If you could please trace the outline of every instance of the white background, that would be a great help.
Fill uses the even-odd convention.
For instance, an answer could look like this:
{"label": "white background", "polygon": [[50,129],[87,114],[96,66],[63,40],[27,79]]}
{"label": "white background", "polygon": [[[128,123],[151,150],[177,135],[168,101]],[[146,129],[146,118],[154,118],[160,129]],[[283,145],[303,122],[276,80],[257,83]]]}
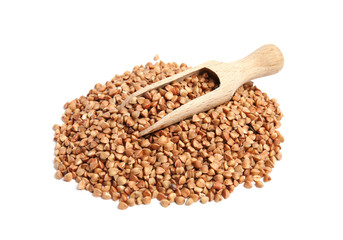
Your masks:
{"label": "white background", "polygon": [[[343,42],[342,31],[343,15],[339,1],[149,1],[0,1],[0,143],[0,239],[227,239],[343,239],[342,154],[343,133],[342,112],[342,66]],[[116,75],[151,60],[157,52],[163,61],[185,62],[192,67],[209,60],[230,61],[238,60],[265,43],[273,43],[280,47],[285,57],[284,69],[276,75],[255,81],[260,89],[277,99],[284,114],[281,130],[285,138],[282,148],[283,159],[277,163],[271,175],[272,181],[262,189],[246,189],[241,186],[225,201],[203,205],[195,204],[189,207],[172,205],[165,210],[156,201],[147,206],[140,206],[121,211],[117,209],[117,202],[93,198],[89,192],[76,190],[76,183],[54,180],[53,158],[54,146],[52,125],[60,122],[64,103],[85,94],[98,82],[104,83]]]}

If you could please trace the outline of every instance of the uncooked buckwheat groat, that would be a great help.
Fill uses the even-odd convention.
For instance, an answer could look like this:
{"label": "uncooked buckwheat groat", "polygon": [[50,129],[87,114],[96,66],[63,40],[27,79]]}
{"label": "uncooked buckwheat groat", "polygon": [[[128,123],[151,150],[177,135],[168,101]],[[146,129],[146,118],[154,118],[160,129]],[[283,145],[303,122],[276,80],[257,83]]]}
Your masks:
{"label": "uncooked buckwheat groat", "polygon": [[204,204],[210,201],[218,202],[228,197],[239,184],[250,189],[254,185],[259,188],[272,179],[269,175],[276,162],[281,159],[280,144],[284,138],[276,129],[280,127],[280,121],[283,116],[275,99],[271,99],[250,83],[240,87],[229,102],[203,113],[196,114],[191,119],[185,120],[159,131],[143,137],[138,137],[138,132],[148,127],[176,108],[218,87],[218,83],[205,73],[190,77],[180,82],[175,82],[160,89],[153,90],[132,100],[127,107],[120,110],[117,108],[128,95],[147,85],[188,69],[187,64],[166,63],[159,61],[154,64],[149,62],[144,66],[135,66],[132,72],[127,71],[122,75],[117,75],[105,84],[97,84],[88,94],[65,104],[65,112],[62,117],[63,125],[54,125],[56,146],[54,164],[57,171],[55,177],[67,181],[74,179],[78,184],[78,189],[91,191],[93,196],[108,199],[119,200],[118,209],[126,209],[135,205],[150,204],[152,198],[158,199],[163,207],[168,207],[173,201],[178,205],[190,205],[198,201]]}

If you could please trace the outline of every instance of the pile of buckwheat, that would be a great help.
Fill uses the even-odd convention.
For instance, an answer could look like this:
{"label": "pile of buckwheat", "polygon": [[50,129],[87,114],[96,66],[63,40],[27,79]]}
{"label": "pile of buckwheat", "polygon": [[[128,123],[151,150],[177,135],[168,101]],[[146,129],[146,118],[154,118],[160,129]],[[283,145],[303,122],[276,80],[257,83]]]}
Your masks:
{"label": "pile of buckwheat", "polygon": [[175,82],[160,89],[150,91],[143,96],[132,99],[127,107],[120,110],[117,108],[127,96],[149,84],[183,71],[188,68],[186,64],[166,63],[159,61],[154,64],[149,62],[144,66],[135,66],[132,72],[127,71],[122,75],[117,75],[105,84],[97,84],[88,94],[65,104],[65,112],[62,117],[64,123],[60,126],[54,125],[56,143],[54,165],[57,170],[55,177],[70,182],[73,178],[78,184],[78,189],[91,191],[93,196],[108,199],[119,200],[118,209],[125,209],[131,206],[150,203],[152,198],[157,198],[164,208],[172,203],[190,205],[199,200],[203,204],[212,201],[218,202],[229,197],[230,193],[240,184],[252,189],[253,183],[259,188],[264,187],[263,183],[271,180],[269,175],[277,161],[282,158],[280,143],[284,141],[282,136],[276,129],[280,127],[280,121],[283,116],[275,99],[271,99],[250,83],[246,84],[238,89],[231,100],[227,103],[161,130],[143,137],[138,137],[138,133],[181,105],[218,87],[218,83],[205,73],[190,77],[180,82]]}

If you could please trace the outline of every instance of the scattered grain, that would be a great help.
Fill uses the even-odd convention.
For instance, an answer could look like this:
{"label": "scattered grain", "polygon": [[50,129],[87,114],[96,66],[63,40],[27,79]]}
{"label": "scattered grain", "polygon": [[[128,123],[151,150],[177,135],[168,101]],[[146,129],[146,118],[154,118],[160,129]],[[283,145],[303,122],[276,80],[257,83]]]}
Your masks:
{"label": "scattered grain", "polygon": [[169,206],[170,204],[169,200],[165,199],[164,199],[160,201],[161,206],[165,207],[165,208]]}
{"label": "scattered grain", "polygon": [[118,209],[123,210],[127,209],[128,207],[128,205],[124,202],[119,202],[118,207]]}
{"label": "scattered grain", "polygon": [[215,89],[219,85],[205,73],[189,77],[179,82],[172,83],[138,97],[132,98],[127,107],[120,110],[117,108],[127,96],[147,85],[188,69],[187,64],[163,63],[156,54],[154,60],[158,62],[135,67],[132,72],[127,71],[122,75],[117,75],[110,81],[105,84],[97,84],[88,94],[65,104],[65,112],[62,117],[63,125],[54,125],[56,146],[54,164],[56,171],[55,177],[67,181],[75,179],[80,190],[86,189],[98,198],[119,200],[118,209],[126,209],[130,206],[150,203],[152,198],[159,198],[162,206],[167,207],[172,201],[179,205],[190,205],[197,201],[204,203],[214,201],[218,202],[229,197],[235,187],[242,183],[247,188],[251,188],[254,180],[256,187],[263,187],[262,178],[265,183],[271,180],[269,176],[277,161],[282,159],[280,143],[284,141],[284,137],[276,130],[280,125],[282,114],[276,101],[271,99],[250,83],[241,86],[234,95],[232,100],[206,112],[196,114],[191,118],[141,138],[137,137],[138,133],[180,106]]}

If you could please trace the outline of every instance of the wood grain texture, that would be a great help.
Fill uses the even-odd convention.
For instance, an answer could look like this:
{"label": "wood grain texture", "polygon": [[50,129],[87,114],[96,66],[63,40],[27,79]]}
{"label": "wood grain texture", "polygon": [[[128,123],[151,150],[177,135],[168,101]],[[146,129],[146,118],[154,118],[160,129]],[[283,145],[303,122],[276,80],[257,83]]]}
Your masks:
{"label": "wood grain texture", "polygon": [[[283,56],[279,48],[274,45],[271,44],[263,46],[244,58],[235,62],[229,63],[224,63],[216,61],[210,61],[193,68],[187,70],[173,76],[150,85],[129,96],[139,96],[148,91],[162,87],[174,81],[180,81],[187,77],[199,72],[201,70],[209,71],[213,73],[218,77],[220,84],[218,88],[183,105],[176,109],[148,128],[140,132],[140,137],[166,127],[193,116],[195,114],[209,110],[230,100],[235,92],[240,86],[249,81],[258,78],[274,74],[278,72],[282,69],[284,62]],[[128,98],[123,105],[127,103],[129,100]]]}

